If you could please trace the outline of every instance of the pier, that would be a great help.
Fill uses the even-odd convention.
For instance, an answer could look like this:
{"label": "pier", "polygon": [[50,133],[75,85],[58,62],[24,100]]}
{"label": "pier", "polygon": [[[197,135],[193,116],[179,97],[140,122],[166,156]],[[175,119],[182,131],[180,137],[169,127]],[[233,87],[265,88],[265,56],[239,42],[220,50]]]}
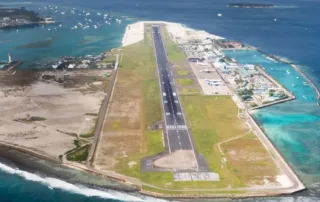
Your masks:
{"label": "pier", "polygon": [[24,63],[21,61],[14,61],[8,64],[9,65],[4,66],[2,70],[10,71],[15,69],[22,65]]}

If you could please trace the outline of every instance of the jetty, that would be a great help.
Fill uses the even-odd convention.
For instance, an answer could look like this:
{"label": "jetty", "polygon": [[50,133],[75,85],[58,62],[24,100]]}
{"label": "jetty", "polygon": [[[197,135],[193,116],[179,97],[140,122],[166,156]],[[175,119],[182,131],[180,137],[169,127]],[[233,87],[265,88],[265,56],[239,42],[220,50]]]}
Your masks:
{"label": "jetty", "polygon": [[8,64],[9,65],[4,66],[2,70],[10,71],[15,69],[22,65],[23,63],[23,61],[14,61]]}

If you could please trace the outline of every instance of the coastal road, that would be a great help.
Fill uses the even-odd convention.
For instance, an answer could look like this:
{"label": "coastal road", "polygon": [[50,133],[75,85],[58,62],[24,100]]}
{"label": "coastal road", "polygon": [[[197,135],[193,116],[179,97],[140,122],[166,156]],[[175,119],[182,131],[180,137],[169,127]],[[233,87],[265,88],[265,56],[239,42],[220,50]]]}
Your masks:
{"label": "coastal road", "polygon": [[190,134],[186,125],[183,113],[174,83],[172,72],[170,69],[164,45],[161,36],[160,31],[158,26],[152,26],[154,46],[157,64],[159,76],[160,83],[161,97],[163,105],[163,109],[165,124],[167,135],[169,151],[171,153],[178,150],[194,150]]}

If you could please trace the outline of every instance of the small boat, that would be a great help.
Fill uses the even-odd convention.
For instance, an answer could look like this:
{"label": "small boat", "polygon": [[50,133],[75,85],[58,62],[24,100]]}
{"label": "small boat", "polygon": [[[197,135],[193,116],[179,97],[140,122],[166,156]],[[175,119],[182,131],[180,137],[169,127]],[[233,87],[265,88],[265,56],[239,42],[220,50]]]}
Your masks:
{"label": "small boat", "polygon": [[299,76],[295,78],[297,79],[301,78],[299,77]]}
{"label": "small boat", "polygon": [[287,69],[287,74],[290,75],[292,73],[288,70]]}
{"label": "small boat", "polygon": [[292,84],[292,87],[295,87],[295,84]]}
{"label": "small boat", "polygon": [[303,97],[304,99],[308,99],[307,98],[304,94]]}

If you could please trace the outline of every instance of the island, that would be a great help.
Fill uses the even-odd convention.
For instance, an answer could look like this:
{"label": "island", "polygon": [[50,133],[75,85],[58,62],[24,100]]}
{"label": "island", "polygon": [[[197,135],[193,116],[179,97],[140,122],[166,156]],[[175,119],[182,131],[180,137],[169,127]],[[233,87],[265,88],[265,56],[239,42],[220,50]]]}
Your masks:
{"label": "island", "polygon": [[41,16],[37,13],[33,11],[27,10],[25,7],[17,8],[0,7],[0,29],[23,28],[21,27],[31,27],[48,24],[53,24],[57,23],[52,18],[48,17],[43,17]]}
{"label": "island", "polygon": [[[82,171],[122,185],[128,189],[156,197],[167,198],[193,198],[226,197],[231,198],[269,196],[275,196],[294,193],[305,189],[304,185],[268,138],[253,116],[257,109],[293,100],[295,96],[284,86],[272,76],[272,72],[262,64],[241,63],[231,56],[234,52],[251,50],[257,55],[260,51],[254,47],[205,32],[185,27],[181,24],[161,21],[143,21],[128,25],[122,40],[122,47],[116,48],[96,56],[72,57],[63,57],[58,60],[42,64],[35,62],[32,66],[40,65],[49,68],[37,70],[10,68],[0,72],[0,115],[0,146],[15,149],[60,165],[59,170],[69,168]],[[261,57],[279,63],[283,62],[280,58],[262,53]],[[299,68],[291,63],[286,74],[293,74]],[[300,81],[311,82],[299,71],[301,75]]]}
{"label": "island", "polygon": [[272,4],[253,3],[231,3],[226,5],[227,7],[236,8],[272,8],[276,6]]}

